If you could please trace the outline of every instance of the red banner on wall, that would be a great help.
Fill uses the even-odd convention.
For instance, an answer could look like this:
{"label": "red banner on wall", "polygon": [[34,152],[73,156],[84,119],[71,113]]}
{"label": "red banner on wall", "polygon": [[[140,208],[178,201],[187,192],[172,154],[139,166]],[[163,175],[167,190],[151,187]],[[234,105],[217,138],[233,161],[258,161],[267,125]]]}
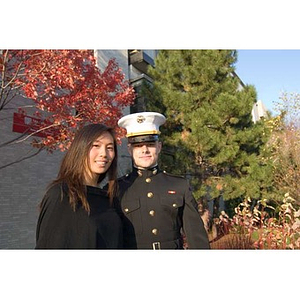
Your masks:
{"label": "red banner on wall", "polygon": [[41,121],[43,120],[36,118],[32,117],[22,114],[18,113],[14,113],[13,118],[13,132],[23,133],[32,134],[36,136],[43,137],[45,137],[50,134],[46,132],[44,131],[35,132],[41,129]]}

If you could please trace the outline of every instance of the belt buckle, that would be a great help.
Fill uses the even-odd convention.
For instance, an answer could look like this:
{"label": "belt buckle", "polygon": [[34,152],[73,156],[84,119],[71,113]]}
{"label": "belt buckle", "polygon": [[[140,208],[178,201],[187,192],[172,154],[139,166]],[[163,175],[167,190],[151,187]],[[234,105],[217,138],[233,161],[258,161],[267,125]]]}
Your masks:
{"label": "belt buckle", "polygon": [[153,250],[160,250],[161,249],[160,242],[156,242],[152,243]]}

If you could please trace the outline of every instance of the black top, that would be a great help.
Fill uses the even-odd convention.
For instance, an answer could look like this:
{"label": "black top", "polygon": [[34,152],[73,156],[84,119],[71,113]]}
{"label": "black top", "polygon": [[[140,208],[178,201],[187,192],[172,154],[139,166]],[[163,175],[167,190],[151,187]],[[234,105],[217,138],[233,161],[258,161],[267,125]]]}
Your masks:
{"label": "black top", "polygon": [[121,200],[121,207],[124,215],[123,219],[124,225],[124,240],[125,248],[150,249],[183,249],[182,230],[186,236],[189,249],[208,249],[210,248],[207,234],[189,185],[183,177],[175,176],[161,171],[157,168],[142,171],[134,168],[133,172],[119,179],[119,197]]}
{"label": "black top", "polygon": [[74,212],[69,203],[68,194],[68,190],[65,185],[57,184],[49,189],[43,198],[41,210],[37,223],[36,238],[36,249],[117,249],[123,247],[122,224],[121,220],[115,209],[111,206],[106,192],[99,188],[87,186],[87,199],[90,206],[90,216],[80,204]]}

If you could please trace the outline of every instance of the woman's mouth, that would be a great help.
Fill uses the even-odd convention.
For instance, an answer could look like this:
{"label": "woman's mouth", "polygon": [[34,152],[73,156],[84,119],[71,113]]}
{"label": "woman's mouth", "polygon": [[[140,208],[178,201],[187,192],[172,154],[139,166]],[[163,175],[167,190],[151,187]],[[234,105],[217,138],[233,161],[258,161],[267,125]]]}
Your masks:
{"label": "woman's mouth", "polygon": [[109,162],[107,161],[95,161],[98,166],[103,167]]}

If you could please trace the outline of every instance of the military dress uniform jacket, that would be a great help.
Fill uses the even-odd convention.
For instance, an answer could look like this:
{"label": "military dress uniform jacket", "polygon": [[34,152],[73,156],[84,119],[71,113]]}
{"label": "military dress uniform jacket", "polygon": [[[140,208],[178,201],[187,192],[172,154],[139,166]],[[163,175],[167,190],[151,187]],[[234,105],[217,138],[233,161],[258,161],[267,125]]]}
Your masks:
{"label": "military dress uniform jacket", "polygon": [[198,212],[197,204],[193,196],[190,188],[186,180],[182,177],[171,175],[161,171],[157,168],[142,171],[134,168],[133,172],[119,179],[119,196],[121,207],[123,214],[124,236],[124,244],[125,248],[134,249],[183,249],[182,228],[186,238],[189,249],[208,249],[210,248],[207,234],[202,220]]}

